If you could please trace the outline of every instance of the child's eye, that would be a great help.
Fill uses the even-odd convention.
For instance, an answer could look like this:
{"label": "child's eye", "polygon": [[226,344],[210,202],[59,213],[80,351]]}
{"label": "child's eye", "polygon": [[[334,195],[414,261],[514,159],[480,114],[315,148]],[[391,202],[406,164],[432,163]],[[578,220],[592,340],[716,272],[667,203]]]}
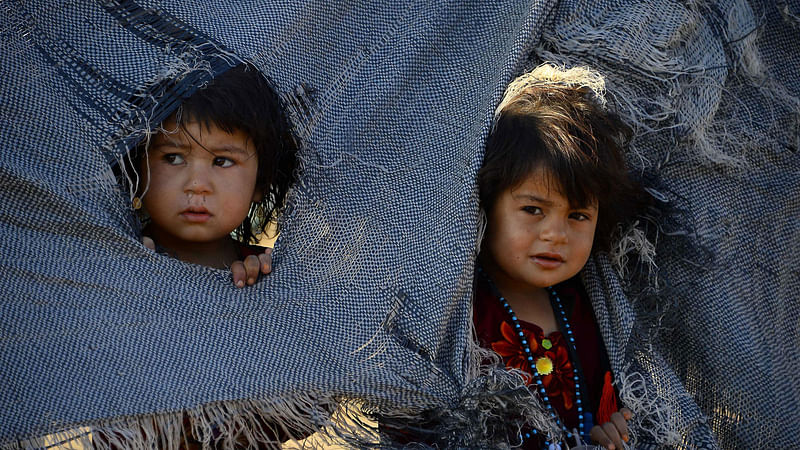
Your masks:
{"label": "child's eye", "polygon": [[537,215],[542,213],[542,212],[541,208],[534,206],[526,206],[522,209],[526,212],[530,214]]}
{"label": "child's eye", "polygon": [[222,167],[224,168],[232,166],[234,163],[234,161],[228,158],[222,157],[215,157],[213,163],[216,166]]}
{"label": "child's eye", "polygon": [[169,153],[171,154],[166,154],[162,157],[168,164],[173,165],[178,165],[183,163],[184,159],[182,155],[174,153]]}
{"label": "child's eye", "polygon": [[586,221],[590,220],[590,218],[587,214],[583,213],[576,213],[578,212],[570,214],[570,218],[580,221]]}

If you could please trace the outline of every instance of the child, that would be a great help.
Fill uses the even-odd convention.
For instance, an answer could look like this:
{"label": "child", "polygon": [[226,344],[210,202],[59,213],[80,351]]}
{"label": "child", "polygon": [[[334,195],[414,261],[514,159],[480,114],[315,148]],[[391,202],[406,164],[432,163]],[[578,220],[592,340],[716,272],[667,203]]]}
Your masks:
{"label": "child", "polygon": [[143,206],[146,215],[143,240],[146,246],[166,253],[180,260],[217,268],[231,268],[235,285],[253,284],[260,273],[270,272],[269,251],[248,244],[257,242],[256,235],[264,232],[269,222],[275,219],[293,180],[296,163],[296,145],[279,98],[260,72],[249,64],[241,64],[220,75],[183,102],[175,113],[162,123],[157,134],[147,143],[138,148],[133,162],[141,179],[133,207]]}
{"label": "child", "polygon": [[[155,136],[134,150],[132,167],[140,179],[133,202],[135,208],[142,207],[145,217],[143,242],[146,246],[187,262],[218,268],[231,268],[235,285],[239,287],[254,283],[260,273],[270,273],[271,251],[249,244],[257,242],[256,238],[278,214],[295,174],[297,148],[280,100],[264,76],[253,66],[243,63],[224,72],[183,101],[176,111],[161,124]],[[286,432],[258,418],[255,423],[240,423],[239,434],[225,440],[216,429],[211,436],[193,436],[194,430],[188,416],[184,416],[181,448],[199,447],[202,441],[212,443],[214,447],[253,444],[243,437],[259,434],[261,441],[284,441]],[[114,447],[127,445],[127,437],[95,432],[94,439]]]}
{"label": "child", "polygon": [[[578,430],[582,440],[595,442],[609,449],[621,449],[628,438],[627,420],[632,416],[629,409],[618,410],[607,357],[591,307],[576,276],[594,251],[606,251],[617,223],[629,218],[640,194],[633,182],[629,180],[620,146],[627,128],[603,109],[596,95],[603,89],[602,77],[585,69],[562,70],[545,64],[513,81],[497,110],[494,128],[488,140],[484,164],[478,175],[481,204],[489,219],[478,260],[474,314],[474,320],[480,344],[497,352],[508,367],[521,369],[545,406],[554,413],[570,443],[574,442],[573,430]],[[531,429],[523,432],[524,448],[558,447]]]}

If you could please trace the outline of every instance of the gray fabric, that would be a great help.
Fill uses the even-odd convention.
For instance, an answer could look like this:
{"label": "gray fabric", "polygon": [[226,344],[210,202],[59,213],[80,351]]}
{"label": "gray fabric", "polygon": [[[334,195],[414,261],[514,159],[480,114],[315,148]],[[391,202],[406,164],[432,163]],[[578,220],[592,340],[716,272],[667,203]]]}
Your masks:
{"label": "gray fabric", "polygon": [[[609,102],[637,131],[630,161],[662,201],[647,233],[655,245],[657,270],[638,272],[640,258],[629,253],[628,273],[620,281],[609,260],[600,254],[583,272],[617,375],[626,375],[621,395],[635,403],[639,441],[690,447],[775,447],[795,443],[799,430],[797,269],[799,204],[797,3],[765,2],[548,1],[467,4],[275,2],[3,2],[0,161],[0,287],[0,443],[126,416],[199,409],[241,399],[277,400],[332,396],[362,397],[371,407],[402,412],[454,406],[473,375],[468,306],[479,219],[475,180],[493,111],[507,82],[523,69],[544,59],[593,66],[608,77]],[[312,116],[297,123],[303,142],[302,177],[291,196],[275,257],[275,273],[254,287],[237,291],[226,273],[155,255],[140,244],[128,193],[121,190],[109,169],[146,130],[174,109],[175,92],[162,95],[165,81],[180,79],[179,87],[191,90],[239,58],[252,60],[290,100],[302,83],[313,100]],[[273,406],[277,416],[292,408]]]}
{"label": "gray fabric", "polygon": [[[668,427],[644,426],[646,436],[654,433],[680,447],[769,448],[796,446],[800,428],[800,390],[796,376],[800,363],[800,315],[797,292],[800,282],[794,261],[800,249],[800,161],[798,157],[798,135],[800,47],[796,2],[742,1],[722,2],[562,1],[532,54],[529,66],[545,59],[571,65],[589,65],[606,75],[609,104],[634,127],[635,136],[629,160],[658,201],[650,222],[642,221],[640,230],[650,229],[657,270],[636,258],[629,260],[627,276],[620,286],[605,259],[591,261],[583,277],[592,298],[617,377],[637,381],[636,388],[621,394],[637,406]],[[643,400],[635,398],[645,387],[658,394]]]}

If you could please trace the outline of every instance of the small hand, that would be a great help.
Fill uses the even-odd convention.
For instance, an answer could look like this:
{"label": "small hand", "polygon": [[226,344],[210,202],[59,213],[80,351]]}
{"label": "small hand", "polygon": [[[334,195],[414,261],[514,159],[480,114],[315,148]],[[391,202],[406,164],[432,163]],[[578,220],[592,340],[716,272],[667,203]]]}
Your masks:
{"label": "small hand", "polygon": [[264,252],[258,255],[249,255],[242,261],[234,261],[231,265],[231,270],[235,286],[240,288],[245,286],[245,281],[247,285],[253,285],[261,274],[269,274],[271,271],[271,258],[272,248],[266,248]]}
{"label": "small hand", "polygon": [[623,450],[623,441],[627,443],[629,439],[627,421],[631,419],[633,413],[627,408],[622,408],[611,415],[611,420],[601,425],[596,425],[591,429],[590,434],[592,441],[602,446],[608,450]]}

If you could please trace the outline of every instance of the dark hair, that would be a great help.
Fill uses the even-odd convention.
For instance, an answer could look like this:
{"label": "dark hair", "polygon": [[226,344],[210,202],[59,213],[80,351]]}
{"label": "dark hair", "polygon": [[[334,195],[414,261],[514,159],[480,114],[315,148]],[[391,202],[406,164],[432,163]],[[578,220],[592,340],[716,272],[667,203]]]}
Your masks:
{"label": "dark hair", "polygon": [[[191,121],[207,127],[213,124],[225,132],[231,133],[237,130],[243,132],[251,139],[258,156],[258,167],[256,187],[263,195],[261,201],[252,204],[248,215],[234,233],[243,243],[257,242],[256,235],[264,233],[269,223],[276,220],[283,206],[288,191],[294,180],[297,161],[297,145],[280,98],[264,75],[250,63],[242,63],[230,69],[213,79],[182,101],[177,111],[171,116],[182,129]],[[136,150],[134,167],[138,167],[138,162],[144,153],[144,142]]]}
{"label": "dark hair", "polygon": [[[615,115],[606,111],[598,99],[594,90],[585,84],[573,84],[552,80],[571,72],[545,65],[547,80],[532,80],[530,74],[516,85],[512,84],[498,110],[494,127],[487,142],[483,166],[478,173],[480,200],[485,211],[490,212],[498,196],[506,190],[518,186],[530,175],[542,169],[549,175],[554,188],[568,199],[572,208],[583,208],[597,201],[598,219],[593,250],[608,250],[617,225],[632,218],[642,198],[642,190],[630,178],[626,168],[622,148],[630,135],[630,129]],[[594,74],[586,69],[578,69],[579,74]],[[602,79],[597,76],[599,83],[602,87]]]}

